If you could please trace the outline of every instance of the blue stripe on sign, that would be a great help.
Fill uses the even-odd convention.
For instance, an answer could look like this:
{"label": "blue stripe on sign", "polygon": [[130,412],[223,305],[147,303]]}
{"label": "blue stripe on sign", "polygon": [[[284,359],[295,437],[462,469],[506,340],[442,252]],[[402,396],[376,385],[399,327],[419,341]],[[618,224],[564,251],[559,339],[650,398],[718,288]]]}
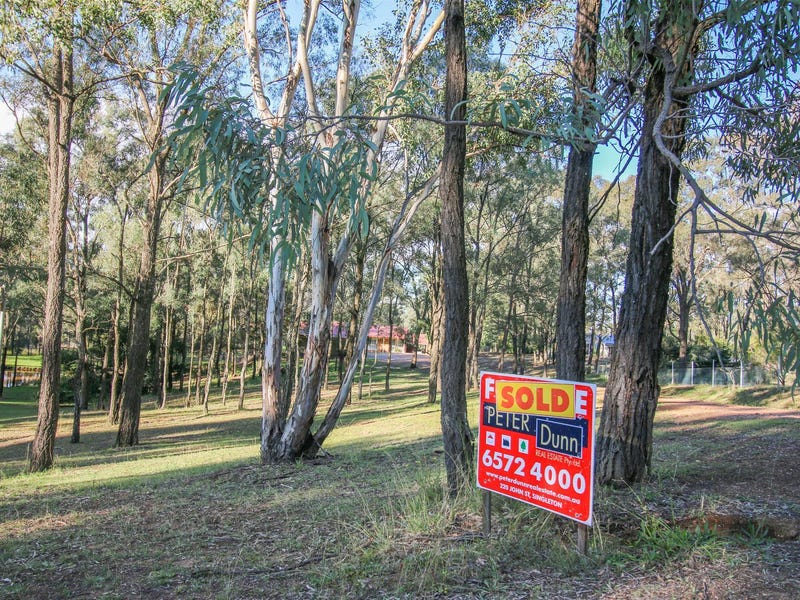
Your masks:
{"label": "blue stripe on sign", "polygon": [[537,421],[536,436],[536,448],[544,450],[548,450],[574,457],[581,457],[583,446],[583,428],[577,424],[572,424],[550,420],[541,419]]}

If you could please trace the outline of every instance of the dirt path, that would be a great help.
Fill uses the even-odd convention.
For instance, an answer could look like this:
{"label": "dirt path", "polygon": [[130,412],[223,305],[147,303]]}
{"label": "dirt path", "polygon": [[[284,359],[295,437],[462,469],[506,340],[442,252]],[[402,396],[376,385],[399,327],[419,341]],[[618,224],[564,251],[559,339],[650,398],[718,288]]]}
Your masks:
{"label": "dirt path", "polygon": [[[679,398],[666,398],[660,400],[656,417],[661,429],[661,436],[658,442],[685,459],[687,468],[679,479],[694,491],[733,498],[745,498],[779,509],[784,504],[797,505],[800,501],[800,463],[798,459],[800,436],[800,410],[794,410],[730,405]],[[661,464],[670,461],[669,457],[662,457]],[[793,512],[787,506],[781,513]]]}
{"label": "dirt path", "polygon": [[[723,536],[739,540],[738,549],[709,556],[700,555],[687,562],[665,563],[662,568],[631,574],[631,581],[620,578],[599,596],[605,600],[698,598],[703,599],[800,599],[800,466],[797,459],[800,446],[800,411],[720,404],[691,398],[662,397],[657,408],[652,477],[635,495],[640,503],[631,509],[657,515],[666,522],[684,527],[688,532],[711,530]],[[625,530],[625,515],[616,515],[608,525]],[[636,543],[637,529],[626,532],[631,543]]]}
{"label": "dirt path", "polygon": [[705,421],[725,421],[748,420],[759,418],[771,419],[776,418],[786,418],[800,421],[800,410],[784,409],[776,409],[761,407],[742,406],[709,402],[694,399],[663,397],[659,400],[658,416],[677,423],[693,424]]}

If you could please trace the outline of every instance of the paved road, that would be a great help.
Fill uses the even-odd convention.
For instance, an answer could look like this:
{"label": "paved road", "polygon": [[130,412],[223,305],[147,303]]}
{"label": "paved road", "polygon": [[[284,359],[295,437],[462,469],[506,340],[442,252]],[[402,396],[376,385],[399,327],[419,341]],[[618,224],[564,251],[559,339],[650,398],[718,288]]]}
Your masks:
{"label": "paved road", "polygon": [[[407,367],[411,364],[413,353],[405,353],[393,352],[391,357],[392,365],[398,367],[403,366]],[[421,369],[428,369],[430,366],[430,356],[422,353],[417,353],[417,366]],[[388,357],[387,353],[377,352],[377,360],[380,363],[385,364]],[[375,360],[376,353],[370,352],[368,355],[368,365]]]}

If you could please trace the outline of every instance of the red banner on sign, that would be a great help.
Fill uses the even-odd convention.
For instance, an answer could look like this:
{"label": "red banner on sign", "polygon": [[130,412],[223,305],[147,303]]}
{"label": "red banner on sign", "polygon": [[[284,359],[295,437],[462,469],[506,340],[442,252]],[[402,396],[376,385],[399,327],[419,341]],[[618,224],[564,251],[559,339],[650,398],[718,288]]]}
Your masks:
{"label": "red banner on sign", "polygon": [[597,386],[585,383],[569,382],[498,373],[484,372],[480,378],[480,413],[479,417],[477,481],[478,487],[545,509],[587,525],[592,523],[594,449],[593,429]]}

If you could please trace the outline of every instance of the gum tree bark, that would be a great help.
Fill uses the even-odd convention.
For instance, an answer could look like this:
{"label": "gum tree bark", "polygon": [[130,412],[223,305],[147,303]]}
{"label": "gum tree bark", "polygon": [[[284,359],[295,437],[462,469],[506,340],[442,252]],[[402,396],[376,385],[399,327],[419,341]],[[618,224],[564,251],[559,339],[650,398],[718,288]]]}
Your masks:
{"label": "gum tree bark", "polygon": [[[162,152],[156,159],[152,168],[148,174],[149,186],[148,200],[142,224],[143,242],[139,268],[133,294],[131,318],[127,344],[127,362],[121,385],[120,420],[115,446],[131,446],[139,444],[138,434],[141,408],[142,384],[147,364],[151,315],[156,282],[156,260],[162,213],[164,185],[163,177],[166,167],[166,153]],[[151,140],[161,140],[161,122],[155,124],[157,131],[151,131]]]}
{"label": "gum tree bark", "polygon": [[[592,166],[596,143],[585,139],[571,145],[565,179],[562,222],[561,268],[557,310],[557,335],[556,372],[558,378],[581,381],[585,379],[585,317],[587,268],[589,248],[589,219],[588,208],[592,174]],[[596,62],[601,0],[578,0],[575,36],[572,53],[573,80],[576,123],[582,130],[593,125],[593,112],[587,99],[587,94],[596,91]]]}
{"label": "gum tree bark", "polygon": [[[281,389],[281,358],[283,342],[283,321],[286,299],[286,258],[280,250],[283,239],[276,235],[270,244],[271,274],[267,295],[267,304],[265,313],[262,376],[262,414],[260,452],[262,463],[280,461],[279,447],[284,428],[288,406]],[[260,48],[257,33],[257,23],[259,8],[259,0],[248,0],[244,17],[244,46],[248,57],[255,106],[260,120],[267,126],[278,128],[285,126],[301,76],[301,65],[298,56],[288,69],[279,105],[274,113],[270,108],[265,93],[260,64]],[[313,23],[310,4],[306,3],[300,26],[301,32],[309,27],[309,19]],[[274,165],[280,159],[283,149],[275,147],[269,156]],[[270,193],[270,202],[274,207],[276,200],[276,190],[272,189]],[[304,44],[305,40],[298,39],[298,44]]]}
{"label": "gum tree bark", "polygon": [[643,99],[644,120],[639,147],[639,157],[625,283],[618,329],[597,439],[596,479],[603,484],[628,484],[641,481],[650,467],[653,423],[660,388],[657,379],[672,266],[673,235],[680,178],[680,173],[667,154],[680,159],[684,148],[687,123],[687,102],[674,100],[668,92],[675,84],[690,85],[692,78],[691,61],[685,56],[676,70],[673,55],[682,51],[690,53],[695,49],[691,43],[702,5],[688,0],[682,0],[666,7],[655,24],[653,39],[644,50],[651,64]]}
{"label": "gum tree bark", "polygon": [[[282,315],[284,310],[286,269],[279,256],[273,255],[273,268],[284,269],[270,281],[270,302],[267,313],[261,443],[261,456],[264,463],[290,461],[316,453],[320,446],[311,429],[320,397],[323,371],[327,358],[332,310],[338,283],[346,260],[359,234],[354,222],[337,241],[332,238],[332,221],[339,198],[313,198],[323,203],[311,213],[311,304],[309,312],[308,333],[303,365],[292,405],[287,414],[280,392]],[[342,3],[342,25],[336,73],[333,82],[335,99],[332,115],[325,115],[318,100],[318,90],[309,60],[309,44],[321,3],[317,0],[306,2],[296,36],[295,61],[288,74],[279,110],[273,114],[264,95],[259,63],[259,49],[256,33],[259,0],[249,0],[245,22],[245,45],[249,55],[255,103],[263,123],[281,126],[289,117],[299,76],[304,84],[306,111],[317,135],[316,146],[325,152],[338,150],[341,128],[340,121],[350,106],[351,63],[361,0],[347,0]],[[363,169],[368,172],[378,168],[378,159],[389,124],[388,118],[398,101],[394,95],[403,88],[413,63],[431,43],[443,20],[442,14],[431,20],[431,11],[427,0],[411,6],[396,68],[391,77],[365,157]],[[370,179],[364,177],[357,192],[359,212],[370,192]],[[319,437],[323,438],[327,428],[339,411],[338,400],[329,412]],[[335,168],[334,164],[328,164],[325,169]],[[326,125],[331,118],[334,125]]]}
{"label": "gum tree bark", "polygon": [[693,287],[691,279],[691,274],[686,267],[682,265],[676,267],[673,272],[673,277],[671,283],[675,293],[676,301],[678,308],[678,332],[679,348],[678,359],[684,361],[687,359],[689,346],[689,331],[690,313],[692,305],[694,301]]}
{"label": "gum tree bark", "polygon": [[441,362],[441,420],[448,491],[453,497],[468,485],[473,467],[473,443],[467,417],[466,398],[466,361],[469,326],[468,317],[468,286],[465,249],[463,184],[465,167],[466,147],[465,104],[467,97],[466,49],[464,14],[464,0],[447,0],[445,4],[445,48],[447,69],[445,110],[448,123],[445,127],[443,155],[440,183],[444,302],[444,333]]}
{"label": "gum tree bark", "polygon": [[391,232],[385,244],[381,258],[376,271],[369,301],[362,319],[354,349],[354,357],[360,356],[362,360],[351,360],[348,364],[336,396],[331,404],[323,422],[314,434],[313,444],[309,446],[307,457],[313,457],[332,431],[350,395],[357,367],[362,365],[361,381],[363,381],[363,366],[366,361],[366,354],[369,330],[378,305],[391,260],[392,254],[422,202],[431,195],[438,177],[436,172],[422,188],[408,195],[395,221]]}
{"label": "gum tree bark", "polygon": [[434,246],[431,253],[430,270],[430,286],[431,320],[429,343],[430,364],[428,382],[428,403],[433,404],[437,402],[438,396],[439,380],[441,372],[441,349],[443,333],[443,310],[441,263],[441,233],[438,227],[435,232]]}
{"label": "gum tree bark", "polygon": [[75,375],[72,383],[74,399],[74,410],[71,443],[80,443],[80,422],[82,410],[88,409],[89,380],[89,374],[87,348],[87,320],[88,316],[87,303],[87,272],[91,255],[89,236],[89,206],[87,205],[84,212],[81,208],[76,207],[75,214],[76,221],[70,229],[74,258],[73,272],[75,292],[73,312],[75,319],[75,341],[77,348],[77,363]]}
{"label": "gum tree bark", "polygon": [[63,47],[57,40],[53,46],[52,72],[48,78],[48,177],[49,181],[48,216],[48,271],[42,334],[42,370],[36,433],[32,444],[28,469],[32,472],[44,471],[52,466],[59,411],[62,323],[63,303],[66,272],[66,216],[70,190],[70,159],[74,102],[72,91],[73,81],[73,56],[70,49]]}
{"label": "gum tree bark", "polygon": [[124,282],[124,252],[125,228],[129,214],[127,205],[123,208],[118,203],[117,207],[120,218],[120,225],[117,252],[117,282],[115,303],[113,308],[111,333],[113,337],[112,372],[110,385],[108,423],[117,425],[119,421],[120,395],[120,377],[123,371],[121,349],[121,326],[122,298]]}
{"label": "gum tree bark", "polygon": [[[203,23],[192,11],[194,7],[188,6],[169,27],[164,21],[131,20],[132,33],[148,42],[126,47],[124,51],[109,52],[105,57],[124,74],[125,84],[135,102],[133,106],[142,149],[151,156],[147,171],[147,198],[139,216],[142,229],[142,245],[138,270],[133,292],[127,343],[127,361],[122,383],[120,406],[120,423],[115,443],[116,447],[137,445],[142,395],[142,384],[147,367],[150,339],[151,315],[158,275],[156,265],[162,219],[173,197],[180,178],[167,169],[171,150],[164,144],[177,115],[170,109],[171,97],[162,93],[175,78],[169,67],[189,60],[201,64],[212,47],[217,48],[212,24]],[[156,369],[153,380],[158,381],[160,374]],[[157,352],[156,365],[161,354]]]}

